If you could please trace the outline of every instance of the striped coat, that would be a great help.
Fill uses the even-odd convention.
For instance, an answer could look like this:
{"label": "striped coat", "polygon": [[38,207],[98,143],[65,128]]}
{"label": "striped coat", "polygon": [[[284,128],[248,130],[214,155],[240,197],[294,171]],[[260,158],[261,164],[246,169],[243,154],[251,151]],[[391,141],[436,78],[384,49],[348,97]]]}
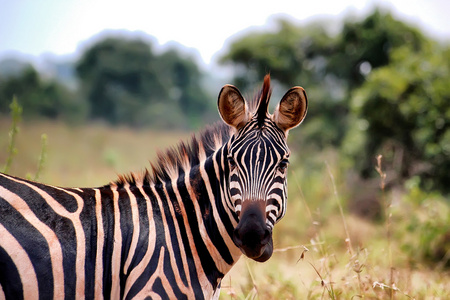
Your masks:
{"label": "striped coat", "polygon": [[286,140],[287,132],[302,121],[306,113],[306,96],[302,88],[296,87],[287,92],[272,116],[266,111],[270,95],[270,82],[267,76],[261,92],[252,105],[247,103],[236,88],[228,85],[222,89],[218,101],[219,111],[224,122],[207,129],[188,143],[180,143],[178,147],[159,155],[158,162],[152,165],[150,171],[122,176],[115,182],[99,188],[60,188],[29,181],[0,173],[0,299],[208,299],[218,296],[221,280],[243,253],[254,260],[265,262],[273,252],[272,227],[285,214],[286,190],[285,171],[289,156]]}

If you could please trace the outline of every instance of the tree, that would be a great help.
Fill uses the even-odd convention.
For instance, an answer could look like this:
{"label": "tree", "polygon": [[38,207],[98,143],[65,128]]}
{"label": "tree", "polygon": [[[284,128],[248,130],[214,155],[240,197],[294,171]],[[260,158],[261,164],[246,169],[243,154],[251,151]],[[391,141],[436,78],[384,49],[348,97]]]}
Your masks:
{"label": "tree", "polygon": [[153,65],[156,59],[149,45],[141,40],[133,39],[106,38],[85,51],[77,65],[76,70],[81,82],[81,86],[90,104],[90,118],[95,119],[105,119],[112,123],[126,122],[132,125],[143,121],[138,119],[138,113],[146,104],[168,98],[168,92],[159,80]]}
{"label": "tree", "polygon": [[351,104],[356,117],[354,124],[360,124],[364,126],[355,126],[349,131],[345,147],[352,155],[357,166],[364,176],[369,176],[373,169],[373,158],[379,153],[383,154],[385,163],[389,169],[394,170],[400,182],[413,176],[419,176],[423,187],[427,189],[438,189],[447,193],[450,192],[450,175],[448,171],[450,167],[450,87],[448,83],[448,74],[450,74],[450,48],[430,43],[419,52],[407,45],[398,48],[391,52],[389,58],[390,64],[371,72],[366,81],[354,94]]}
{"label": "tree", "polygon": [[277,29],[272,32],[252,32],[231,44],[229,52],[221,58],[221,63],[234,63],[237,82],[245,86],[249,81],[252,85],[269,71],[273,78],[288,86],[300,84],[305,87],[310,98],[309,117],[303,128],[308,140],[321,147],[328,145],[339,146],[349,127],[349,100],[354,89],[363,84],[367,75],[372,71],[389,63],[390,53],[406,43],[415,52],[420,51],[426,40],[418,30],[394,19],[390,14],[376,10],[362,20],[349,19],[345,22],[341,31],[335,36],[329,35],[326,30],[325,22],[301,26],[297,26],[285,20],[279,20]]}
{"label": "tree", "polygon": [[[135,126],[150,125],[167,128],[174,127],[183,128],[195,126],[191,121],[196,120],[204,113],[210,109],[201,81],[203,75],[191,57],[182,54],[173,48],[159,54],[155,53],[151,44],[141,39],[132,37],[111,37],[103,39],[85,51],[78,63],[76,70],[81,82],[82,89],[90,104],[90,118],[95,119],[104,119],[113,124],[124,123]],[[174,118],[167,118],[167,114],[171,114]]]}
{"label": "tree", "polygon": [[23,113],[24,118],[37,117],[44,117],[53,119],[60,118],[67,118],[71,119],[75,113],[73,111],[74,109],[81,114],[82,109],[75,109],[77,105],[75,95],[62,85],[54,80],[43,80],[37,71],[30,65],[20,73],[14,76],[10,76],[5,78],[0,78],[0,112],[6,114],[9,112],[9,105],[15,95],[19,102],[24,109]]}
{"label": "tree", "polygon": [[286,20],[280,19],[276,21],[277,29],[272,32],[253,32],[246,35],[231,44],[228,53],[220,58],[220,63],[233,65],[235,73],[235,83],[242,87],[252,86],[261,80],[266,73],[270,72],[272,78],[287,86],[291,86],[300,83],[307,84],[318,81],[323,74],[324,68],[322,59],[323,51],[331,41],[331,39],[324,28],[321,24],[313,24],[303,27],[299,27]]}
{"label": "tree", "polygon": [[366,75],[372,70],[390,64],[390,53],[396,49],[407,44],[410,49],[414,52],[419,52],[423,47],[426,42],[426,40],[419,30],[393,18],[391,14],[377,9],[361,21],[346,21],[342,30],[328,50],[328,58],[326,72],[344,81],[349,93],[355,88],[359,87],[365,80]]}
{"label": "tree", "polygon": [[160,55],[158,59],[159,64],[158,69],[160,70],[159,75],[160,80],[170,87],[169,94],[175,101],[185,116],[186,116],[191,127],[197,127],[203,124],[202,117],[206,114],[212,113],[216,114],[215,102],[205,91],[202,85],[203,74],[200,70],[197,65],[191,57],[183,55],[174,49],[170,49]]}

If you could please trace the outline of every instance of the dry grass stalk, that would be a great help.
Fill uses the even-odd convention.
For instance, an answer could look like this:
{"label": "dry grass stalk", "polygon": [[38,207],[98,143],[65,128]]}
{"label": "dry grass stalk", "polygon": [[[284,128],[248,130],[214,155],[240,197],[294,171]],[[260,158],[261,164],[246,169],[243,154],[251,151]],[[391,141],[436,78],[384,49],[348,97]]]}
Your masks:
{"label": "dry grass stalk", "polygon": [[345,218],[342,206],[337,190],[333,174],[332,173],[329,165],[328,162],[325,162],[328,172],[329,175],[332,183],[334,195],[339,208],[340,214],[343,224],[346,236],[345,242],[347,246],[347,248],[351,256],[355,255],[354,254],[354,253],[349,232],[347,224]]}
{"label": "dry grass stalk", "polygon": [[[390,286],[395,288],[394,275],[394,269],[392,259],[391,234],[392,236],[391,229],[391,220],[392,214],[390,209],[392,204],[388,202],[385,194],[386,180],[386,174],[382,168],[382,155],[378,155],[376,158],[377,162],[375,169],[380,177],[380,186],[382,193],[382,201],[384,209],[385,215],[386,232],[387,236],[388,248],[388,257],[390,269]],[[394,299],[395,295],[395,291],[398,289],[390,288],[390,300]]]}

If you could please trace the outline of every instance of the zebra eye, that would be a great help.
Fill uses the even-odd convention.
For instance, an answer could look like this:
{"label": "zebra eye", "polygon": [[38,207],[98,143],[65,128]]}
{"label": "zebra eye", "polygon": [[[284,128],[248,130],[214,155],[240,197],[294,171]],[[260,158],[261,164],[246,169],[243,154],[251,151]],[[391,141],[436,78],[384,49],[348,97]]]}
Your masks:
{"label": "zebra eye", "polygon": [[227,158],[229,165],[230,169],[233,170],[237,167],[237,165],[234,159],[232,159],[234,158],[230,156],[228,157]]}
{"label": "zebra eye", "polygon": [[287,169],[289,162],[287,159],[284,159],[279,163],[278,168],[279,171],[284,174]]}

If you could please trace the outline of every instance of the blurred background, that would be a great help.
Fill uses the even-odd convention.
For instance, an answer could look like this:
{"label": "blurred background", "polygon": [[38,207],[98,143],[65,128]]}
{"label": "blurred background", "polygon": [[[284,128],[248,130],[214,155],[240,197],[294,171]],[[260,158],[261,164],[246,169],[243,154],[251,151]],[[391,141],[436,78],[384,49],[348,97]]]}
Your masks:
{"label": "blurred background", "polygon": [[116,179],[117,174],[143,170],[158,152],[185,139],[204,126],[219,120],[216,105],[218,92],[224,84],[233,83],[249,98],[257,91],[265,74],[270,72],[273,84],[272,106],[276,104],[288,88],[299,84],[307,90],[310,109],[304,123],[290,133],[289,142],[293,155],[290,169],[288,213],[275,230],[275,255],[268,263],[262,265],[243,258],[223,282],[222,298],[228,299],[344,299],[355,298],[382,299],[446,299],[450,298],[450,23],[450,2],[443,0],[425,1],[314,1],[307,3],[281,0],[269,4],[253,1],[231,1],[216,3],[209,1],[90,1],[0,1],[0,171],[60,186],[99,186]]}

